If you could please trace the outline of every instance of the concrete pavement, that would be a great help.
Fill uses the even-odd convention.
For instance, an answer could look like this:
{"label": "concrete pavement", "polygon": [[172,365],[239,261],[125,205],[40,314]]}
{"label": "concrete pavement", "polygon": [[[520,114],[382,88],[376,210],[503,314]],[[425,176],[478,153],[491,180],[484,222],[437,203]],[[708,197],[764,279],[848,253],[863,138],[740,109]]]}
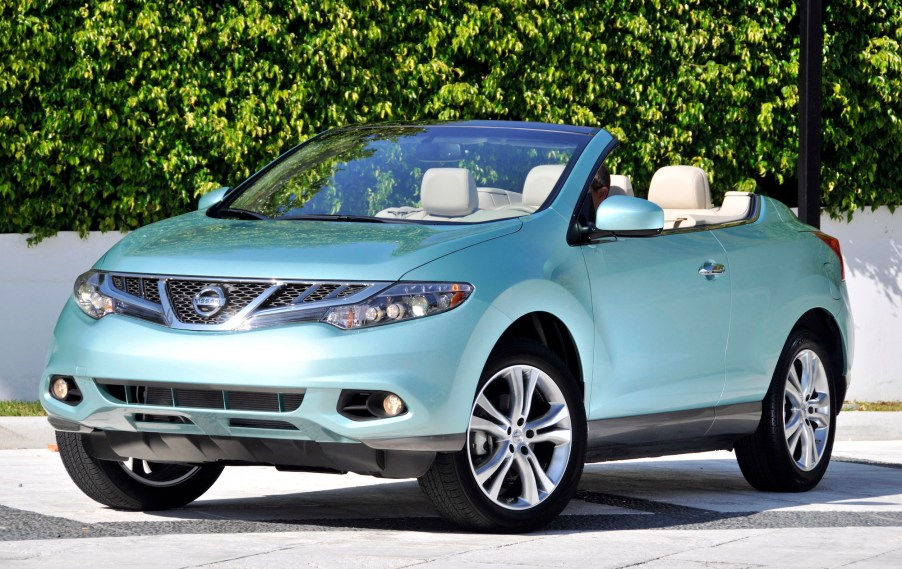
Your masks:
{"label": "concrete pavement", "polygon": [[577,496],[561,517],[545,531],[519,536],[465,534],[440,520],[414,481],[391,481],[353,475],[286,473],[263,467],[230,467],[207,494],[184,509],[150,513],[114,511],[96,504],[77,490],[66,474],[57,455],[45,448],[0,451],[0,566],[7,568],[203,567],[228,568],[309,567],[341,568],[452,567],[531,567],[753,568],[902,567],[902,441],[837,441],[831,466],[818,489],[801,495],[755,492],[745,483],[731,453],[720,452],[587,465]]}

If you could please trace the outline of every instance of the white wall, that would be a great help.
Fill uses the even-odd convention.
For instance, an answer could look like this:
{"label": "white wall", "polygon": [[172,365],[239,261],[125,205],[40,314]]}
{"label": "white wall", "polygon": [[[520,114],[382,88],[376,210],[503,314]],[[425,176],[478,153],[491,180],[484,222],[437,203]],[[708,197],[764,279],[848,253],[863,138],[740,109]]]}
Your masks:
{"label": "white wall", "polygon": [[124,235],[118,232],[92,233],[87,240],[81,240],[77,233],[65,232],[29,248],[25,236],[14,234],[0,234],[0,297],[4,305],[0,313],[0,400],[38,400],[37,385],[45,363],[49,344],[57,317],[71,292],[75,279],[94,264],[99,257]]}
{"label": "white wall", "polygon": [[840,239],[846,271],[846,280],[854,322],[855,337],[851,387],[848,398],[865,401],[902,401],[902,209],[890,214],[889,208],[881,207],[876,210],[859,211],[855,213],[851,223],[822,216],[821,227],[823,231]]}
{"label": "white wall", "polygon": [[[75,233],[62,233],[31,248],[27,247],[25,238],[19,235],[0,234],[0,298],[7,304],[0,313],[0,400],[37,400],[37,382],[42,371],[54,324],[61,308],[71,292],[75,278],[90,267],[104,252],[123,236],[119,232],[102,234],[94,233],[84,242]],[[855,354],[849,398],[863,401],[902,400],[902,209],[892,215],[886,207],[873,211],[857,211],[851,223],[822,217],[822,230],[840,239],[846,266],[846,280],[855,321]]]}

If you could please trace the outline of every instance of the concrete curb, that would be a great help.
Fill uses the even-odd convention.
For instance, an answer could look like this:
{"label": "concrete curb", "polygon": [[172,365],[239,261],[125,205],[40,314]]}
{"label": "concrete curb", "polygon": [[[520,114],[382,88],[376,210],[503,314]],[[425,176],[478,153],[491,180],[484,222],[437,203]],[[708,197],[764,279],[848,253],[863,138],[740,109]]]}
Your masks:
{"label": "concrete curb", "polygon": [[55,434],[46,417],[0,417],[0,449],[26,449],[47,448],[48,445],[55,444]]}
{"label": "concrete curb", "polygon": [[877,412],[873,411],[842,411],[837,419],[837,428],[836,441],[871,441],[902,440],[902,411]]}
{"label": "concrete curb", "polygon": [[[837,441],[873,441],[902,440],[902,412],[869,412],[843,411],[838,418]],[[0,449],[29,449],[44,448],[55,443],[55,434],[46,417],[0,417]]]}

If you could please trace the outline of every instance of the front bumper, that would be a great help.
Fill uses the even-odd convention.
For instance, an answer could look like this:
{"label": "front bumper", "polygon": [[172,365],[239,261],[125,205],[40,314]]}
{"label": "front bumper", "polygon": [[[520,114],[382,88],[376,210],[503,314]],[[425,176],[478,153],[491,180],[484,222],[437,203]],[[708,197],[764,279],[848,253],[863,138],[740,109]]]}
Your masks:
{"label": "front bumper", "polygon": [[101,460],[121,461],[132,458],[156,462],[203,464],[208,463],[272,465],[284,470],[342,473],[350,472],[387,478],[412,478],[422,476],[434,461],[435,452],[427,451],[388,450],[374,449],[359,443],[320,443],[312,441],[257,438],[251,437],[217,437],[144,432],[105,431],[95,430],[83,434],[85,448],[90,455]]}
{"label": "front bumper", "polygon": [[[155,434],[145,438],[147,449],[169,447],[183,450],[133,457],[178,462],[236,461],[278,464],[275,460],[291,448],[304,450],[305,446],[291,443],[301,441],[322,444],[345,444],[392,452],[444,452],[462,449],[476,384],[492,343],[473,332],[488,320],[499,320],[487,328],[503,327],[504,316],[473,298],[456,310],[429,318],[355,331],[341,331],[323,323],[308,323],[238,332],[201,332],[176,330],[116,314],[96,321],[82,314],[70,299],[61,315],[40,387],[40,399],[57,429],[91,432]],[[99,384],[114,382],[247,392],[303,392],[303,402],[294,410],[280,412],[134,404],[113,396]],[[337,411],[341,390],[388,391],[401,396],[408,411],[394,418],[359,420],[347,417]],[[73,377],[83,398],[77,405],[68,405],[50,396],[50,380],[57,375]],[[286,441],[285,448],[265,460],[247,453],[247,441]],[[216,444],[174,444],[174,436],[186,441],[216,440]],[[321,467],[348,471],[327,461]],[[222,450],[201,452],[185,450],[215,447]],[[284,460],[286,465],[309,460],[297,458]],[[230,447],[222,442],[231,439],[239,441]],[[121,435],[110,435],[110,440],[122,440]],[[161,423],[167,416],[180,418]],[[113,447],[115,454],[126,447]]]}

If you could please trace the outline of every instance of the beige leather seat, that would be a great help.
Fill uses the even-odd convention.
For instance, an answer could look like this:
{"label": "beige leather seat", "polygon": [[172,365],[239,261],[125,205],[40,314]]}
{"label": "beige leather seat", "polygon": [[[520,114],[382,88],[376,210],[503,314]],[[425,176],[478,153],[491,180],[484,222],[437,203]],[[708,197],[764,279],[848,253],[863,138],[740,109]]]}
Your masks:
{"label": "beige leather seat", "polygon": [[478,209],[478,196],[475,180],[471,172],[465,168],[430,168],[424,174],[421,185],[421,203],[426,219],[442,219],[460,217],[471,214]]}
{"label": "beige leather seat", "polygon": [[649,188],[648,200],[658,205],[664,210],[665,218],[665,229],[690,227],[695,225],[696,221],[689,210],[709,210],[712,206],[707,174],[700,168],[692,166],[678,165],[664,167],[657,170],[652,179]]}
{"label": "beige leather seat", "polygon": [[467,218],[466,221],[477,222],[514,217],[534,212],[545,202],[565,169],[565,165],[540,165],[531,169],[525,177],[521,202],[503,206],[488,210],[482,209]]}
{"label": "beige leather seat", "polygon": [[487,210],[496,209],[507,206],[522,204],[522,194],[498,188],[488,187],[477,187],[478,197],[478,206],[480,210]]}
{"label": "beige leather seat", "polygon": [[682,165],[664,167],[657,170],[650,183],[648,199],[664,209],[708,209],[712,207],[709,184],[707,174],[699,167]]}
{"label": "beige leather seat", "polygon": [[539,208],[546,200],[550,194],[564,170],[566,165],[540,165],[533,168],[528,173],[524,182],[522,202],[523,207],[533,211]]}
{"label": "beige leather seat", "polygon": [[665,229],[683,228],[701,225],[715,225],[745,220],[752,211],[753,194],[745,192],[726,192],[723,203],[720,207],[712,207],[709,184],[706,173],[699,168],[691,166],[668,166],[658,170],[651,181],[648,199],[662,207],[665,214]]}
{"label": "beige leather seat", "polygon": [[630,179],[624,175],[616,175],[612,174],[610,177],[609,196],[622,195],[633,197],[635,196]]}

